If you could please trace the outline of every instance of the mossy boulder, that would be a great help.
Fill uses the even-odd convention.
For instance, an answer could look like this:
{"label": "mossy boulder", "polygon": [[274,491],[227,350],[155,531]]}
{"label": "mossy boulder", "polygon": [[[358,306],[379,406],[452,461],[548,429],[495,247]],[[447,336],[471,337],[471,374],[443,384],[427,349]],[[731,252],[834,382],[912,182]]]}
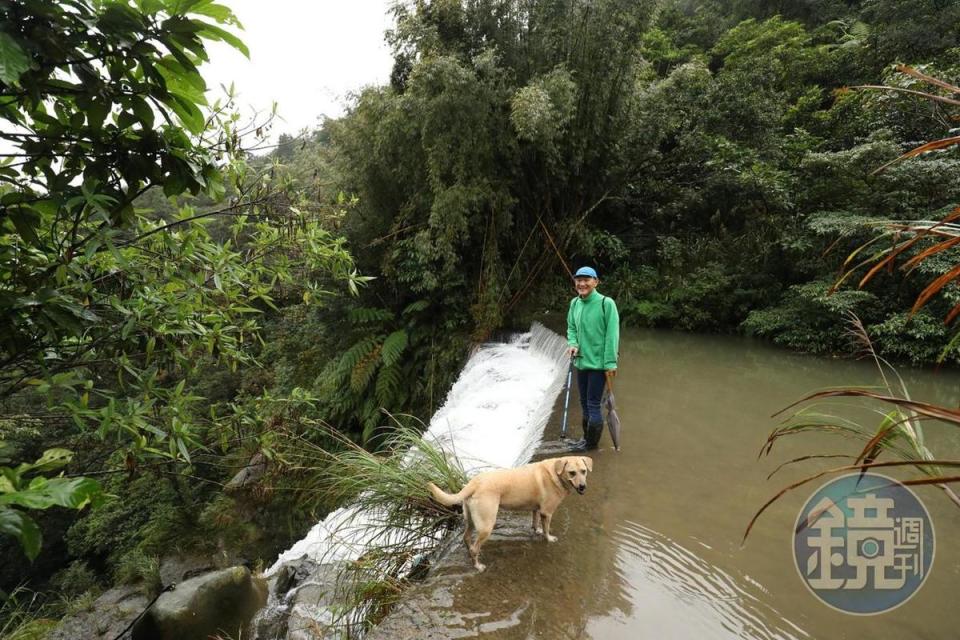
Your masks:
{"label": "mossy boulder", "polygon": [[187,579],[170,591],[163,593],[133,629],[132,640],[182,640],[186,638],[204,638],[221,630],[236,630],[246,624],[252,616],[265,602],[266,590],[260,582],[254,579],[249,569],[241,565]]}

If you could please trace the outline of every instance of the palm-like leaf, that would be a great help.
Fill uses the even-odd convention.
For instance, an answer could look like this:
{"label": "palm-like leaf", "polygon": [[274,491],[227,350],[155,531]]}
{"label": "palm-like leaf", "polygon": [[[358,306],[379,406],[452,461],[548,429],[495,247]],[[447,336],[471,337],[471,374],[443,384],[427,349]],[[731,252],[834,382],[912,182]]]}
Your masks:
{"label": "palm-like leaf", "polygon": [[[753,527],[764,511],[787,493],[812,481],[825,476],[847,472],[858,471],[863,472],[869,469],[906,466],[915,466],[917,461],[898,461],[865,463],[849,465],[828,469],[808,476],[783,488],[766,502],[754,515],[747,527],[742,538],[742,543],[746,541]],[[907,485],[945,484],[960,481],[960,476],[937,476],[901,481],[900,484]],[[960,460],[930,460],[929,463],[940,467],[960,468]]]}
{"label": "palm-like leaf", "polygon": [[[877,367],[886,393],[864,388],[835,388],[812,393],[776,413],[774,417],[789,411],[800,404],[815,403],[796,411],[771,433],[761,448],[760,455],[769,455],[775,442],[784,436],[808,432],[832,433],[864,441],[864,445],[856,456],[841,454],[815,454],[798,457],[781,464],[769,475],[768,479],[786,466],[810,460],[842,457],[854,459],[854,464],[813,474],[780,490],[755,513],[744,534],[745,541],[757,519],[766,509],[789,491],[827,474],[858,470],[863,473],[870,468],[892,466],[912,466],[927,477],[903,481],[907,485],[937,484],[960,507],[960,498],[946,485],[960,480],[960,476],[944,476],[942,466],[960,466],[958,461],[937,461],[925,444],[921,420],[932,418],[960,428],[960,411],[912,400],[903,379],[891,364],[878,355],[860,319],[851,313],[848,317],[849,333],[861,347],[861,355],[872,359]],[[882,420],[873,432],[858,423],[832,414],[812,411],[821,401],[837,397],[874,399],[894,408],[879,412]],[[894,462],[877,462],[884,452],[901,459]]]}

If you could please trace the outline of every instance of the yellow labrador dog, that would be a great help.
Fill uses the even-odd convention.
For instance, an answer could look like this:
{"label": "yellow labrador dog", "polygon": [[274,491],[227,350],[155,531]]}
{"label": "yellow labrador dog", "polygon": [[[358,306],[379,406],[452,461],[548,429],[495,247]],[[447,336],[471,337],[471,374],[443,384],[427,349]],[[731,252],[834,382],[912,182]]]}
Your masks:
{"label": "yellow labrador dog", "polygon": [[[538,533],[543,533],[547,541],[554,542],[558,539],[550,534],[550,523],[553,514],[563,499],[574,489],[582,495],[586,489],[586,477],[593,465],[591,458],[578,455],[547,459],[516,468],[490,471],[479,474],[473,478],[456,494],[448,494],[430,482],[429,488],[435,500],[445,506],[453,506],[462,503],[465,522],[464,540],[478,572],[486,568],[479,560],[481,546],[493,531],[499,507],[509,510],[531,510],[533,515],[533,529]],[[477,533],[476,541],[471,542],[471,534],[474,529]]]}

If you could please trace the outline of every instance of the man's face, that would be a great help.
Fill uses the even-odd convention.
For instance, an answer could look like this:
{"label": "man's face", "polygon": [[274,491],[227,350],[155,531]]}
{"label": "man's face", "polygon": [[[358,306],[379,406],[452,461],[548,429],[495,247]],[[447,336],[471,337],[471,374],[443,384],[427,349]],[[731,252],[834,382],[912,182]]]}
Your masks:
{"label": "man's face", "polygon": [[598,279],[590,277],[581,276],[574,279],[576,291],[580,297],[586,297],[598,286]]}

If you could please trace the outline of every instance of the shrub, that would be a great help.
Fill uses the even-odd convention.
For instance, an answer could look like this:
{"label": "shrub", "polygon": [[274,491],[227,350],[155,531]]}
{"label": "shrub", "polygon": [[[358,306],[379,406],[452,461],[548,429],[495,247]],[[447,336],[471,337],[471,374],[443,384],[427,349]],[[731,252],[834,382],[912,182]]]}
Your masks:
{"label": "shrub", "polygon": [[872,293],[856,290],[845,290],[829,295],[830,282],[823,280],[791,287],[776,306],[752,311],[740,325],[745,334],[772,339],[775,343],[795,349],[816,353],[842,353],[850,351],[849,339],[845,331],[844,312],[855,310],[864,317],[875,316],[877,299]]}
{"label": "shrub", "polygon": [[59,591],[64,598],[75,598],[89,591],[99,588],[97,577],[85,561],[78,560],[71,563],[64,569],[55,574],[51,579],[51,585]]}
{"label": "shrub", "polygon": [[882,322],[870,325],[868,329],[880,352],[886,358],[910,363],[918,366],[935,362],[943,355],[945,360],[952,363],[960,363],[960,355],[955,345],[946,351],[943,345],[950,343],[951,331],[941,320],[925,310],[921,310],[912,316],[906,312],[892,315]]}

